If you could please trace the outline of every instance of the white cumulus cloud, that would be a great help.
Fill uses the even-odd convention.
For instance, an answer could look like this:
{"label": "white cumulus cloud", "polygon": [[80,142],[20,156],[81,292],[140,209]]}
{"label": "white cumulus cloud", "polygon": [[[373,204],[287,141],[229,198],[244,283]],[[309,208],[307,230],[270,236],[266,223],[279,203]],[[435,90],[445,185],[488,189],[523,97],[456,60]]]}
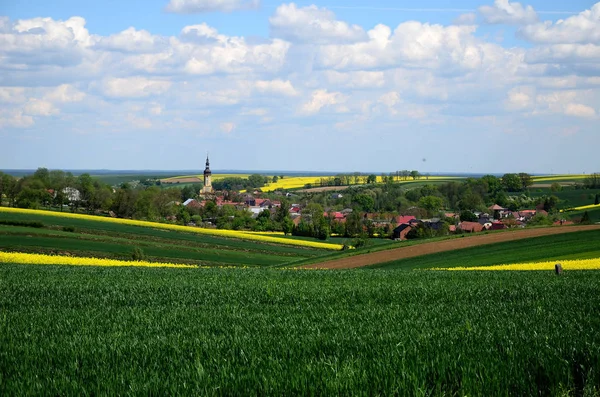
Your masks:
{"label": "white cumulus cloud", "polygon": [[58,114],[59,110],[50,102],[45,100],[41,100],[36,98],[30,98],[24,107],[24,113],[28,115],[37,116],[49,116]]}
{"label": "white cumulus cloud", "polygon": [[269,20],[272,33],[274,36],[279,37],[296,42],[305,42],[313,44],[334,43],[345,43],[365,40],[367,37],[363,28],[357,25],[351,25],[345,22],[337,20],[333,12],[325,8],[320,8],[314,5],[300,8],[293,3],[280,5],[276,10],[275,13]]}
{"label": "white cumulus cloud", "polygon": [[538,21],[538,16],[532,6],[524,6],[517,2],[510,2],[507,0],[495,0],[493,6],[483,6],[479,7],[479,12],[486,23],[493,24],[502,24],[517,25],[534,23]]}
{"label": "white cumulus cloud", "polygon": [[133,77],[129,78],[110,78],[105,80],[102,87],[104,94],[110,97],[133,98],[140,98],[163,94],[171,87],[171,82],[162,80],[158,80],[141,77]]}
{"label": "white cumulus cloud", "polygon": [[591,107],[581,104],[571,103],[566,106],[564,113],[567,115],[578,117],[583,117],[588,118],[596,116],[596,111]]}
{"label": "white cumulus cloud", "polygon": [[158,36],[153,35],[145,30],[136,30],[133,26],[121,32],[105,37],[98,37],[95,46],[100,49],[111,51],[117,51],[139,53],[144,53],[155,52],[158,47],[162,47],[166,44],[164,39]]}
{"label": "white cumulus cloud", "polygon": [[589,9],[584,11],[579,14],[563,20],[559,20],[554,23],[550,21],[528,25],[521,28],[518,32],[519,36],[527,40],[537,43],[562,44],[586,44],[590,43],[595,44],[600,44],[600,1]]}
{"label": "white cumulus cloud", "polygon": [[297,92],[289,80],[284,81],[280,79],[268,81],[264,80],[258,81],[255,83],[255,87],[259,92],[263,93],[267,93],[280,95],[287,96],[293,96],[297,95]]}
{"label": "white cumulus cloud", "polygon": [[[301,113],[307,115],[311,115],[321,112],[319,111],[325,107],[334,105],[338,105],[346,101],[347,98],[342,94],[338,92],[329,92],[324,89],[320,90],[317,90],[313,92],[310,100],[302,105],[301,109]],[[339,112],[345,112],[346,108],[342,107],[338,107]]]}

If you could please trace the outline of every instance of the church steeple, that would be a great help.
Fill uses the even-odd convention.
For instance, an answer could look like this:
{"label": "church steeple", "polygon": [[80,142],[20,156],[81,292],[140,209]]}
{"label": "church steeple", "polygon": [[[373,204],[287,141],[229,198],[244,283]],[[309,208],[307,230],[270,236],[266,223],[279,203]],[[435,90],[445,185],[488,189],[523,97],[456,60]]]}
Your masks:
{"label": "church steeple", "polygon": [[209,159],[208,155],[207,153],[206,164],[206,165],[204,173],[206,175],[210,175],[211,173]]}
{"label": "church steeple", "polygon": [[200,194],[209,194],[213,193],[212,182],[212,176],[211,178],[212,173],[210,169],[210,165],[208,153],[207,152],[206,165],[204,172],[204,186],[200,192]]}

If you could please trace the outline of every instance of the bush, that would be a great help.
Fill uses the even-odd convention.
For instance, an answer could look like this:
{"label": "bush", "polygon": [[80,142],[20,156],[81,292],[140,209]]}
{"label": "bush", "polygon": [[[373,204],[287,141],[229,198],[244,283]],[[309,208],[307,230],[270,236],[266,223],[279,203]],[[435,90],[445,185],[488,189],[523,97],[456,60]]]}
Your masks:
{"label": "bush", "polygon": [[39,228],[43,228],[44,226],[45,225],[41,222],[37,221],[10,221],[2,220],[1,222],[0,220],[0,225],[17,226],[28,227]]}
{"label": "bush", "polygon": [[64,226],[62,229],[63,231],[68,232],[75,232],[75,227],[71,226]]}
{"label": "bush", "polygon": [[145,260],[145,255],[142,249],[138,247],[135,247],[132,252],[131,256],[132,260],[137,261],[141,261]]}

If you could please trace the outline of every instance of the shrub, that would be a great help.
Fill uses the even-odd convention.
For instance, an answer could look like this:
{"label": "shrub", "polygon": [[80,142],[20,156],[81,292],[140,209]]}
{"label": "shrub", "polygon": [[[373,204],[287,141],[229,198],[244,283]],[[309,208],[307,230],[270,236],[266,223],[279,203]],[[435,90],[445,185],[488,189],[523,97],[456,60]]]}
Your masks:
{"label": "shrub", "polygon": [[43,228],[44,226],[45,225],[41,222],[37,221],[14,221],[0,220],[0,225],[17,226],[28,227],[39,228]]}
{"label": "shrub", "polygon": [[142,249],[138,247],[135,247],[132,252],[131,255],[132,260],[137,261],[142,261],[145,259],[145,255]]}
{"label": "shrub", "polygon": [[68,232],[75,232],[75,228],[72,226],[64,226],[62,229],[63,231]]}

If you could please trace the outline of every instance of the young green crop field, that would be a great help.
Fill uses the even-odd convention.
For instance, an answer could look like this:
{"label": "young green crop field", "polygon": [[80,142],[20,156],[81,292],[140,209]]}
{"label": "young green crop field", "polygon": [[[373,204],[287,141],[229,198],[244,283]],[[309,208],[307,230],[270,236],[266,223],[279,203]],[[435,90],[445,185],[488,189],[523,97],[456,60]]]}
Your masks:
{"label": "young green crop field", "polygon": [[600,272],[570,271],[557,278],[552,272],[464,272],[300,271],[265,269],[169,269],[72,267],[0,264],[0,395],[122,395],[300,395],[597,395],[600,388]]}
{"label": "young green crop field", "polygon": [[559,198],[560,202],[557,207],[560,209],[564,209],[587,205],[594,204],[596,194],[600,194],[600,189],[570,189],[566,188],[561,191],[553,192],[548,188],[544,188],[536,189],[534,185],[530,192],[531,197],[537,197],[554,195]]}
{"label": "young green crop field", "polygon": [[514,241],[491,244],[426,255],[369,266],[370,268],[408,270],[436,268],[463,267],[482,266],[529,262],[536,262],[556,260],[600,258],[600,230],[592,230],[522,239]]}
{"label": "young green crop field", "polygon": [[[31,213],[27,214],[0,212],[0,248],[6,251],[83,256],[118,259],[131,259],[134,248],[140,248],[149,260],[194,264],[206,266],[272,266],[328,254],[327,250],[264,243],[239,239],[189,233],[145,227],[104,222],[87,219],[65,218]],[[3,222],[40,222],[43,227],[39,228],[1,224]]]}

